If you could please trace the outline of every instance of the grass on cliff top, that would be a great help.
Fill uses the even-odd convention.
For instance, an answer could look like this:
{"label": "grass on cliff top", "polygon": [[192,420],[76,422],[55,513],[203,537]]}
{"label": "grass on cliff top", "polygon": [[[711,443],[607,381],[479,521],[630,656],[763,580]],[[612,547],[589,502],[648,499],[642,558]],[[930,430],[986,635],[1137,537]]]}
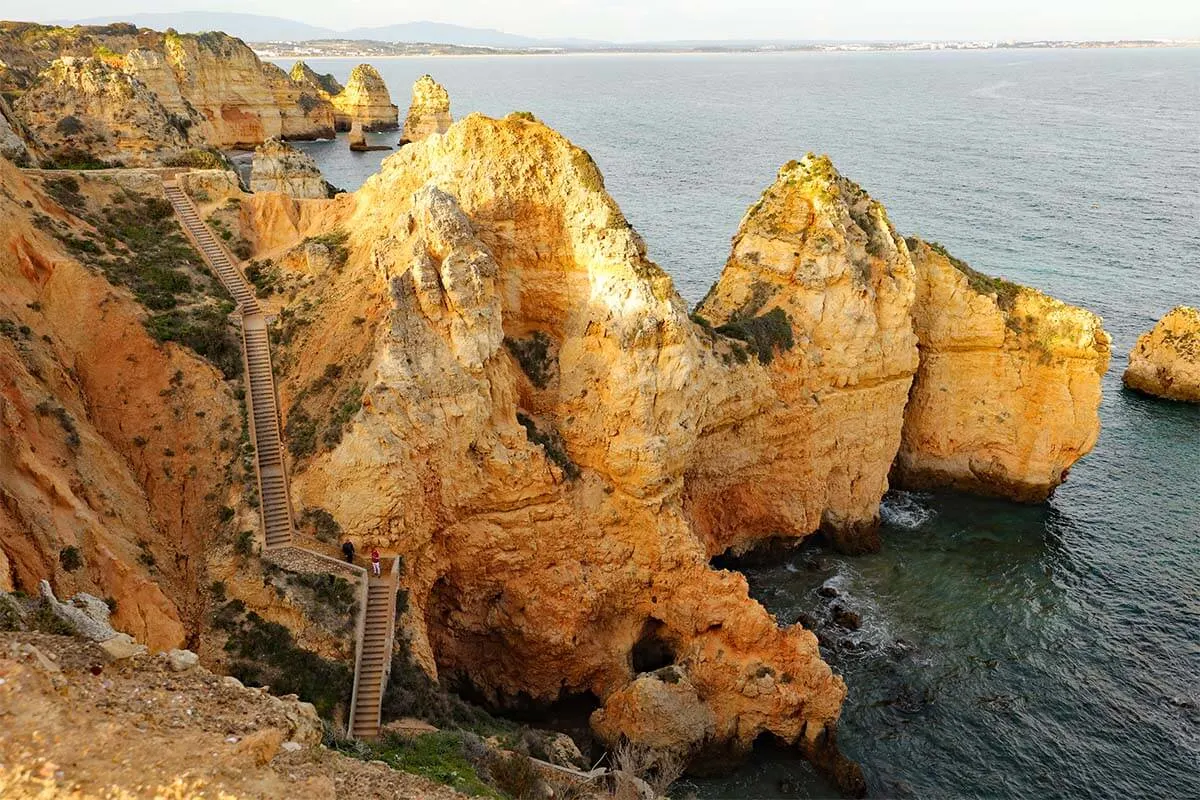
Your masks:
{"label": "grass on cliff top", "polygon": [[[1013,310],[1017,296],[1024,290],[1022,286],[1002,278],[990,276],[973,269],[964,261],[954,256],[942,245],[935,241],[926,242],[930,249],[944,257],[960,272],[965,276],[971,289],[980,295],[995,295],[997,304],[1002,311],[1009,312]],[[918,241],[914,236],[907,240],[910,249],[915,249]]]}
{"label": "grass on cliff top", "polygon": [[234,307],[218,281],[212,276],[179,227],[170,203],[163,198],[141,195],[123,189],[113,194],[102,208],[95,210],[82,193],[78,179],[70,175],[47,177],[43,188],[57,203],[92,225],[96,230],[78,236],[46,217],[43,224],[84,264],[100,270],[111,283],[126,287],[150,313],[143,324],[157,341],[173,341],[189,348],[221,370],[227,379],[239,376],[242,369],[240,342],[227,317]]}

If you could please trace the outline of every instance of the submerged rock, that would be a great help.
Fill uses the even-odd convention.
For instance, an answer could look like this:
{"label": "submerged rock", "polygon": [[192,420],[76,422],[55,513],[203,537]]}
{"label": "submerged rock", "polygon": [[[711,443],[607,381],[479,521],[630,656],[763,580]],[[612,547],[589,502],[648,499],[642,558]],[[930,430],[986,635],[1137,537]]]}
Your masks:
{"label": "submerged rock", "polygon": [[418,79],[413,85],[411,103],[404,125],[401,144],[416,142],[436,133],[445,133],[453,122],[450,111],[450,99],[447,90],[427,74]]}
{"label": "submerged rock", "polygon": [[1140,337],[1130,354],[1128,367],[1124,375],[1124,383],[1127,387],[1156,397],[1187,402],[1200,402],[1200,310],[1180,305],[1163,317],[1151,330]]}
{"label": "submerged rock", "polygon": [[327,198],[328,194],[326,182],[312,157],[279,140],[269,140],[255,150],[251,174],[250,187],[252,192],[279,192],[299,199]]}
{"label": "submerged rock", "polygon": [[1066,477],[1069,468],[1095,445],[1100,429],[1101,380],[1110,360],[1110,340],[1096,314],[1064,303],[1032,289],[980,274],[936,245],[911,237],[908,242],[917,273],[917,298],[912,315],[920,342],[920,369],[905,410],[903,438],[892,475],[898,484],[912,488],[953,488],[1029,502],[1043,501]]}

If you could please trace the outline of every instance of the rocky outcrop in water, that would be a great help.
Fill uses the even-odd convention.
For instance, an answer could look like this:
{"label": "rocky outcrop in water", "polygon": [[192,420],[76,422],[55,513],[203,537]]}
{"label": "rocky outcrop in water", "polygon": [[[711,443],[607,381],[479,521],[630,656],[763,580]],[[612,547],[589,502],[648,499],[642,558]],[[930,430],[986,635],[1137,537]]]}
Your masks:
{"label": "rocky outcrop in water", "polygon": [[1128,387],[1147,394],[1168,399],[1189,402],[1200,402],[1200,310],[1187,306],[1178,306],[1162,318],[1153,328],[1139,338],[1129,357],[1129,364],[1124,376],[1124,384]]}
{"label": "rocky outcrop in water", "polygon": [[450,111],[450,99],[446,90],[429,75],[424,75],[415,82],[412,88],[412,99],[404,125],[401,144],[419,141],[433,134],[446,132],[453,122]]}
{"label": "rocky outcrop in water", "polygon": [[339,130],[349,130],[355,120],[359,121],[365,131],[395,130],[398,126],[398,109],[391,101],[387,86],[375,68],[368,64],[360,64],[354,68],[344,89],[331,99],[336,112],[336,122]]}
{"label": "rocky outcrop in water", "polygon": [[97,58],[66,57],[55,61],[21,97],[13,109],[16,116],[50,158],[67,163],[86,158],[129,164],[155,163],[163,157],[179,153],[189,147],[187,130],[142,82],[108,61]]}
{"label": "rocky outcrop in water", "polygon": [[690,470],[689,511],[699,528],[722,549],[770,535],[802,536],[823,526],[842,550],[858,551],[877,548],[878,501],[887,488],[887,475],[899,443],[903,411],[918,359],[911,317],[916,276],[904,241],[894,230],[882,206],[852,182],[839,175],[827,158],[811,156],[782,168],[775,182],[744,216],[722,275],[696,310],[698,318],[721,334],[743,340],[741,357],[760,361],[766,395],[757,400],[757,410],[729,428],[713,433],[713,464]]}
{"label": "rocky outcrop in water", "polygon": [[270,140],[256,149],[252,164],[250,187],[252,192],[279,192],[299,199],[327,198],[328,194],[327,184],[312,157],[279,140]]}
{"label": "rocky outcrop in water", "polygon": [[327,99],[342,92],[344,88],[332,74],[319,74],[303,61],[296,61],[289,73],[290,78],[299,85]]}
{"label": "rocky outcrop in water", "polygon": [[273,64],[263,63],[261,69],[274,95],[275,102],[281,113],[280,136],[286,140],[308,140],[333,138],[335,134],[334,109],[328,97],[299,84],[293,80],[280,68]]}
{"label": "rocky outcrop in water", "polygon": [[920,342],[920,368],[905,411],[903,440],[893,474],[901,485],[914,488],[953,488],[1030,502],[1043,501],[1065,478],[1070,467],[1093,447],[1100,432],[1099,408],[1102,378],[1110,360],[1110,340],[1096,315],[1025,287],[978,273],[939,246],[914,239],[908,241],[917,272],[917,296],[913,317]]}

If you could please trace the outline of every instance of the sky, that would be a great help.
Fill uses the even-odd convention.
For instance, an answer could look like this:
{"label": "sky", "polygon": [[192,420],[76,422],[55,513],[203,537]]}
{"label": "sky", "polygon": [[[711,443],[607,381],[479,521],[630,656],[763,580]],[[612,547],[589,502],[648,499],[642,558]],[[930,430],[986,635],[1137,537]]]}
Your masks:
{"label": "sky", "polygon": [[424,20],[492,28],[529,36],[590,38],[617,41],[684,39],[818,39],[921,40],[1096,39],[1145,38],[1200,39],[1200,0],[577,0],[439,0],[435,3],[390,3],[385,0],[154,0],[0,0],[0,19],[50,21],[110,15],[115,19],[131,11],[159,12],[193,10],[242,12],[276,16],[338,29]]}

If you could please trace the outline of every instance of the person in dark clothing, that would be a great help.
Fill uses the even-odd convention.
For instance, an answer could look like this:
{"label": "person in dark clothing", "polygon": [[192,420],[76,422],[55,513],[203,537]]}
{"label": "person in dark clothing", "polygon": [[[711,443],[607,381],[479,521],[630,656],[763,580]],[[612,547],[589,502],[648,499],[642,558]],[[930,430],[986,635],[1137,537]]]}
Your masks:
{"label": "person in dark clothing", "polygon": [[346,563],[353,563],[354,558],[355,548],[351,541],[347,540],[342,544],[342,551],[345,557]]}

